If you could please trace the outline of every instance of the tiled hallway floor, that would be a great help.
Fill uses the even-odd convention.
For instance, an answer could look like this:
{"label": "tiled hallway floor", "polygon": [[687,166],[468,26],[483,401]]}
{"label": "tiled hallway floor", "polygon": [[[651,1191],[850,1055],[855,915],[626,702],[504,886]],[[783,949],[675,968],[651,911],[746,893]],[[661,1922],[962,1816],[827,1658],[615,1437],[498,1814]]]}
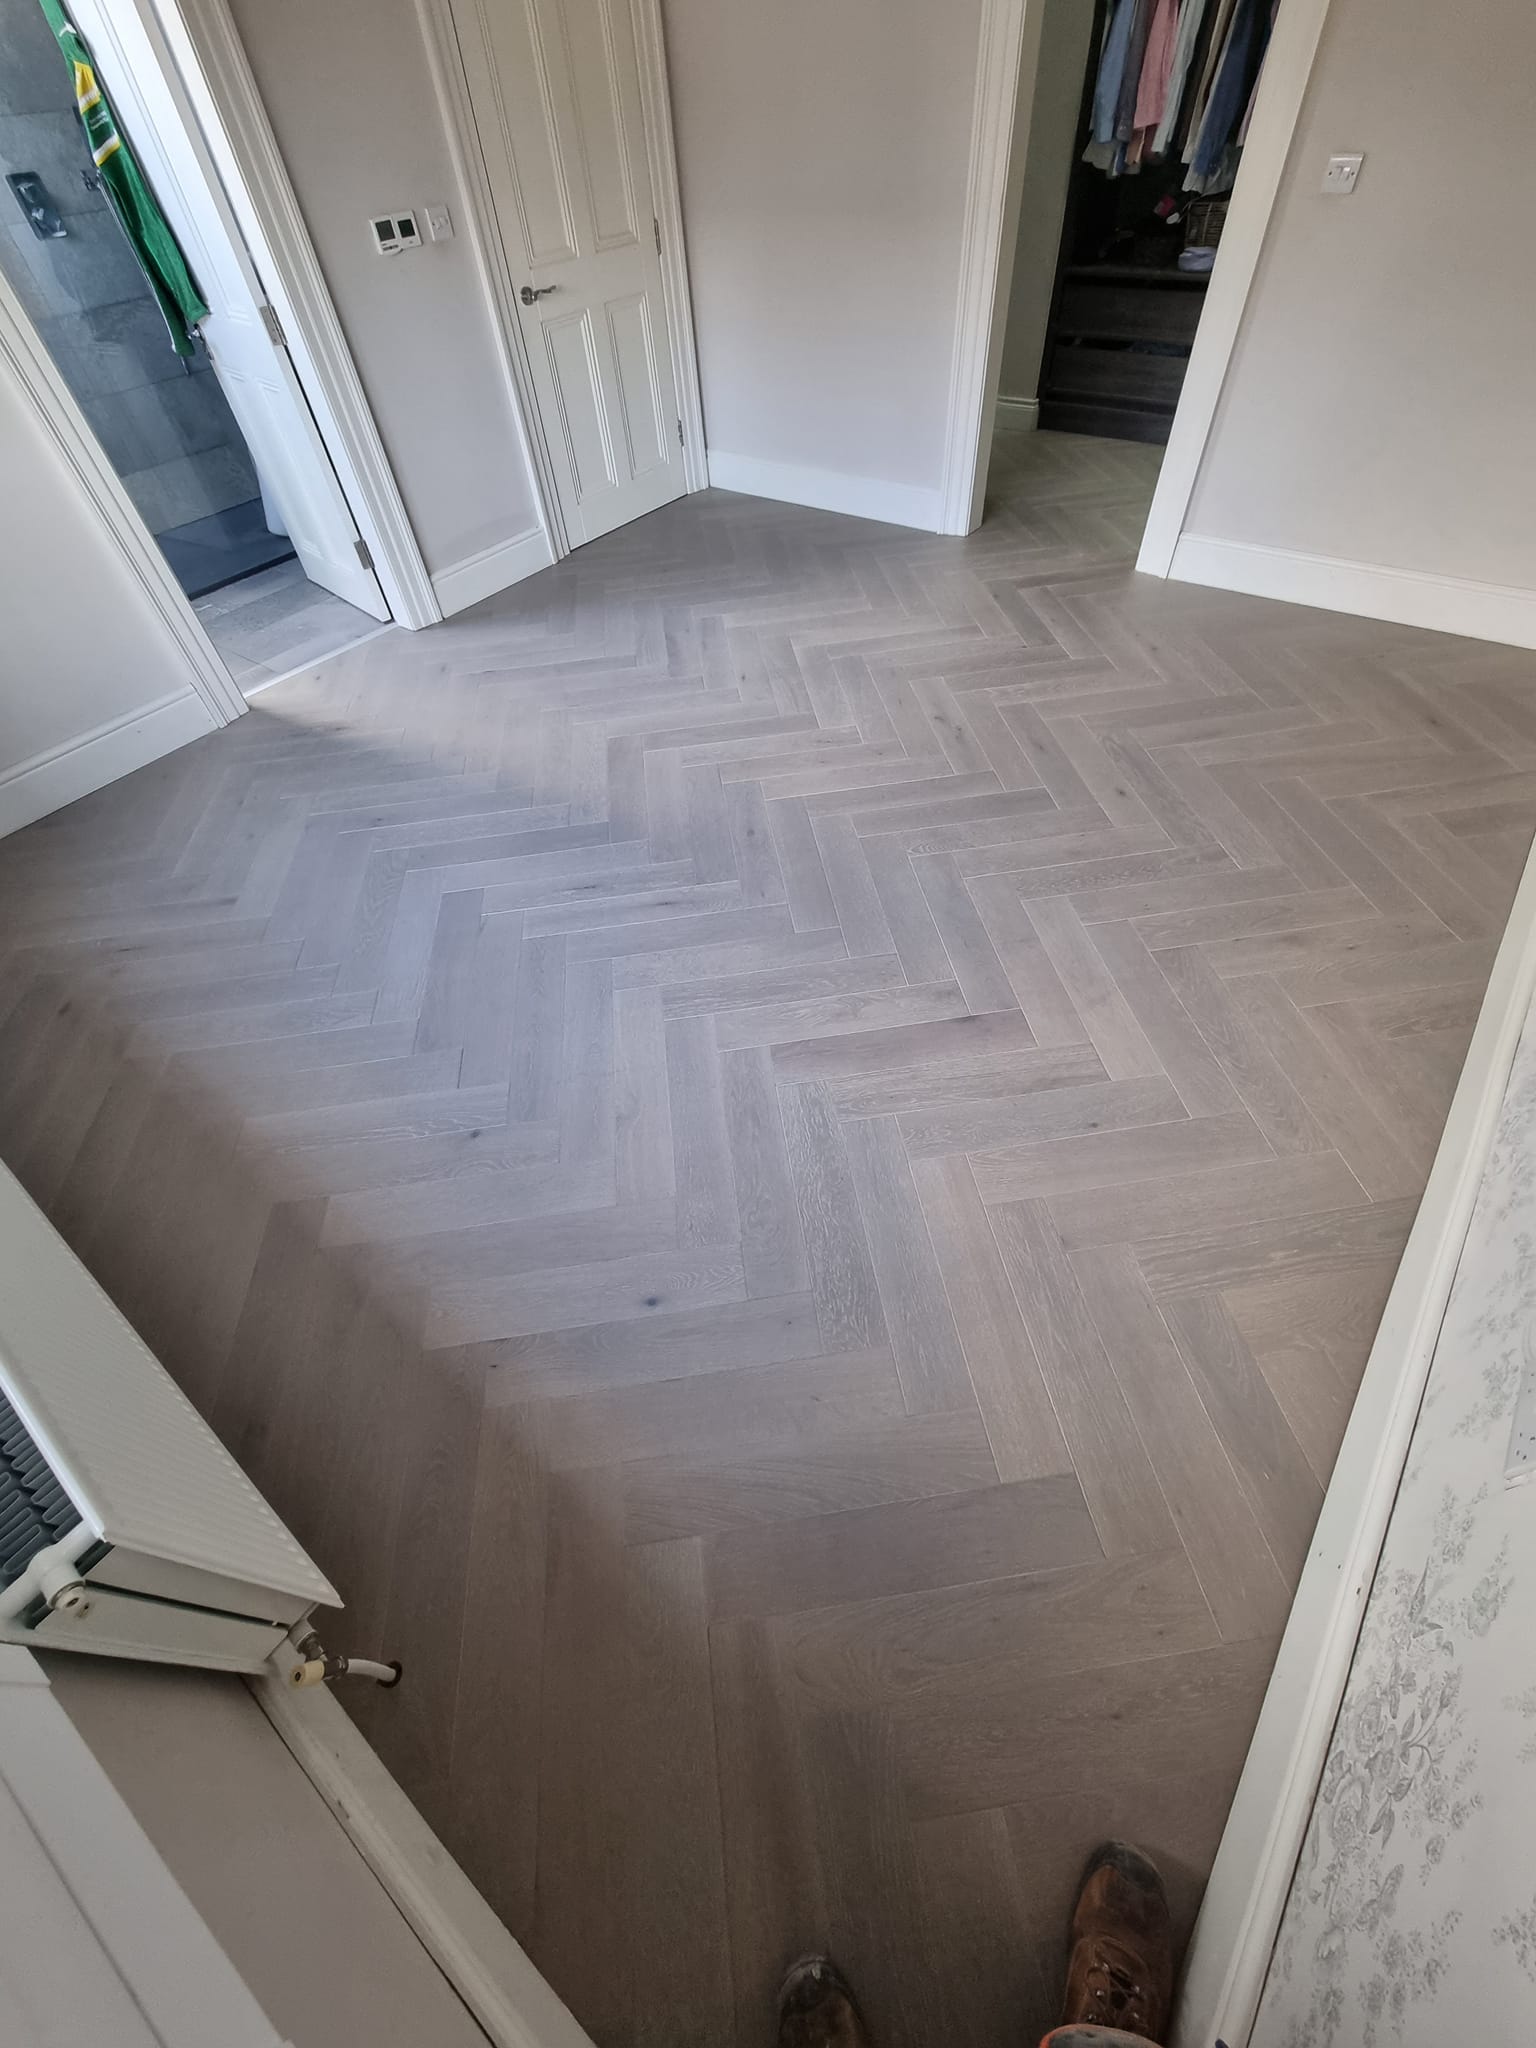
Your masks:
{"label": "tiled hallway floor", "polygon": [[295,558],[216,590],[195,601],[194,609],[237,683],[249,696],[292,672],[310,666],[381,632],[379,621],[309,581]]}

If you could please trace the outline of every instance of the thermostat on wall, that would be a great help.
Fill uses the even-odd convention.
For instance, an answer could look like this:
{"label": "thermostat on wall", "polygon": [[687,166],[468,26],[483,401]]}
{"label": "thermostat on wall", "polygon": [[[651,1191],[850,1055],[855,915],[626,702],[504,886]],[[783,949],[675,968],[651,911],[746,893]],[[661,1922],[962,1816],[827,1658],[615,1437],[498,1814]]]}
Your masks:
{"label": "thermostat on wall", "polygon": [[370,222],[370,231],[377,253],[388,255],[420,245],[421,238],[414,212],[408,211],[374,217]]}

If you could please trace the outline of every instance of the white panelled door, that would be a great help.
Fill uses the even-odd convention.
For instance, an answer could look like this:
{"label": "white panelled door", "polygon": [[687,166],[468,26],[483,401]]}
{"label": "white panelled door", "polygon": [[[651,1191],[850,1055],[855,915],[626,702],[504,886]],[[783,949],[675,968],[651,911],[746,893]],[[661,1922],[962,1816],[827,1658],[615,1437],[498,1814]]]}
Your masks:
{"label": "white panelled door", "polygon": [[674,373],[668,336],[630,0],[453,0],[472,103],[568,538],[579,545],[680,496],[686,488]]}

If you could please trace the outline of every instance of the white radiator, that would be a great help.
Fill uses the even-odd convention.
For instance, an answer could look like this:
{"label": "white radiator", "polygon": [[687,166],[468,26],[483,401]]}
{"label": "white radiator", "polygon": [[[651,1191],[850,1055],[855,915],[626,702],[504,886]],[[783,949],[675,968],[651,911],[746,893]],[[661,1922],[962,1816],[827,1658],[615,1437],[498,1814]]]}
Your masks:
{"label": "white radiator", "polygon": [[0,1170],[0,1641],[256,1672],[314,1605],[341,1606],[339,1596],[7,1169]]}

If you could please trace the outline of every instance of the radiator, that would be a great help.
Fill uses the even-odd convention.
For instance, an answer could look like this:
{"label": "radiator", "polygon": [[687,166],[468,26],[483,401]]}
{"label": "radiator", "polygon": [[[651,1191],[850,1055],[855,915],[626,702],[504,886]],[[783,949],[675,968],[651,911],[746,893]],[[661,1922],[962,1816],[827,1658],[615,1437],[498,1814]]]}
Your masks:
{"label": "radiator", "polygon": [[11,1174],[0,1166],[0,1641],[250,1672],[261,1670],[286,1636],[316,1605],[341,1606],[337,1593]]}

